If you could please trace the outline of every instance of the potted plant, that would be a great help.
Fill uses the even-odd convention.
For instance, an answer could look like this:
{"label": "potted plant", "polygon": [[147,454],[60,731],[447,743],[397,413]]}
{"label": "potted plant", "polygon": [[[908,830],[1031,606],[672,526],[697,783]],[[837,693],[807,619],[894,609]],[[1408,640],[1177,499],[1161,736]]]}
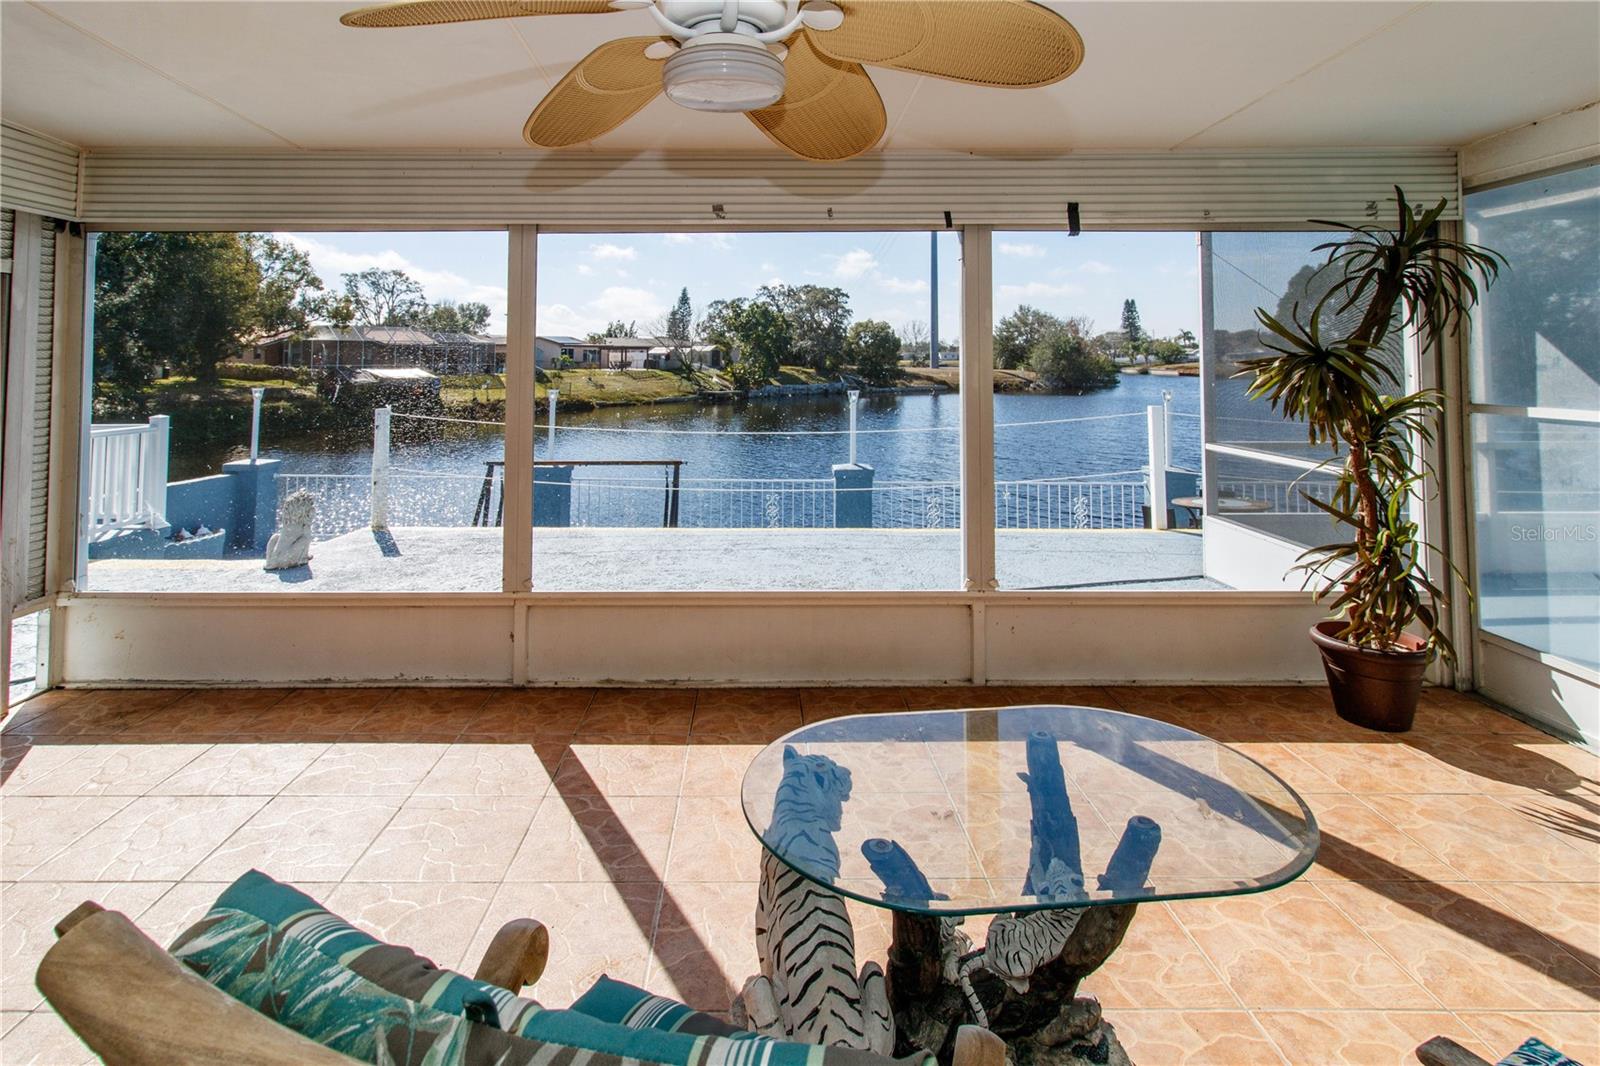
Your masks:
{"label": "potted plant", "polygon": [[1370,728],[1399,733],[1411,728],[1425,670],[1436,654],[1451,662],[1455,654],[1438,618],[1446,594],[1425,571],[1419,526],[1409,512],[1432,473],[1416,450],[1432,437],[1442,407],[1437,389],[1403,393],[1403,379],[1385,359],[1385,345],[1393,352],[1404,330],[1414,329],[1424,349],[1447,331],[1453,335],[1505,261],[1497,252],[1438,236],[1435,225],[1447,206],[1443,199],[1430,210],[1412,209],[1398,186],[1396,227],[1313,222],[1342,230],[1347,235],[1316,248],[1329,254],[1317,276],[1327,288],[1303,323],[1296,303],[1286,323],[1261,308],[1255,315],[1274,338],[1266,343],[1274,354],[1242,361],[1240,374],[1250,376],[1249,396],[1266,399],[1282,417],[1304,422],[1311,445],[1335,448],[1338,473],[1329,501],[1301,492],[1349,536],[1302,553],[1297,567],[1331,608],[1331,617],[1313,627],[1311,635],[1321,652],[1335,708],[1340,717]]}

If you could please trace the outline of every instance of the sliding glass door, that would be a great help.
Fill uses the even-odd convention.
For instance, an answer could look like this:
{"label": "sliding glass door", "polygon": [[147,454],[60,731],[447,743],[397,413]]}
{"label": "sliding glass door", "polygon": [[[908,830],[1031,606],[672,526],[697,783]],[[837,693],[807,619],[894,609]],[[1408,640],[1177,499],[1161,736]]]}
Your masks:
{"label": "sliding glass door", "polygon": [[1467,455],[1473,497],[1480,683],[1485,691],[1569,731],[1595,736],[1600,719],[1595,683],[1600,679],[1600,164],[1472,192],[1466,198],[1466,236],[1505,255],[1509,267],[1490,291],[1474,322],[1469,341]]}

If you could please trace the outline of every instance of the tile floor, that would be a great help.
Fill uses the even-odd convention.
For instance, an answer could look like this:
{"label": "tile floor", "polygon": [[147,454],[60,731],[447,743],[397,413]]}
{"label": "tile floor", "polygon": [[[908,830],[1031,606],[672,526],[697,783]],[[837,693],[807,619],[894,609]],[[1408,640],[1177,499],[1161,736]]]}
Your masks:
{"label": "tile floor", "polygon": [[[1428,692],[1414,733],[1396,738],[1365,732],[1338,721],[1315,688],[1029,688],[1025,689],[599,690],[422,689],[52,692],[23,703],[4,721],[0,799],[0,1063],[80,1063],[87,1052],[42,1003],[31,978],[57,919],[86,897],[125,912],[163,943],[201,914],[225,883],[252,865],[300,885],[355,922],[448,964],[471,967],[503,920],[534,915],[553,929],[552,961],[535,994],[563,1006],[603,972],[719,1011],[754,967],[752,914],[759,854],[736,802],[744,766],[766,740],[817,718],[896,709],[1040,702],[1101,705],[1172,720],[1233,744],[1288,780],[1312,806],[1324,834],[1319,863],[1296,883],[1262,895],[1143,905],[1120,952],[1087,982],[1141,1066],[1408,1063],[1413,1046],[1437,1032],[1497,1055],[1537,1032],[1585,1062],[1600,1062],[1600,760],[1456,693]],[[882,913],[853,905],[861,953],[881,956],[889,933]]]}

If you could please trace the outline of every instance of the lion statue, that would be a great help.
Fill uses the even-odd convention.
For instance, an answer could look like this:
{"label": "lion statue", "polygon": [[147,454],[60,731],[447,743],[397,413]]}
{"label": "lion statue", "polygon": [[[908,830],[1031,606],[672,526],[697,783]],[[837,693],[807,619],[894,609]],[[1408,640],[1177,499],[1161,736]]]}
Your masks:
{"label": "lion statue", "polygon": [[268,571],[290,569],[306,565],[311,559],[311,529],[316,503],[315,496],[307,490],[302,489],[292,493],[285,498],[280,508],[278,531],[271,536],[267,544],[264,568]]}

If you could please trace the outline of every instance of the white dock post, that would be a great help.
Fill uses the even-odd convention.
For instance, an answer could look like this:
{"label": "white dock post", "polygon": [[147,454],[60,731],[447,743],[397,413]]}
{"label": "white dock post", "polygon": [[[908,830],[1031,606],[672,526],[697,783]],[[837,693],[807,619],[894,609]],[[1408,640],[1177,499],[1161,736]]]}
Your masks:
{"label": "white dock post", "polygon": [[848,463],[852,466],[857,465],[857,410],[860,391],[853,389],[847,391],[849,410],[849,452]]}
{"label": "white dock post", "polygon": [[260,426],[262,405],[265,387],[252,387],[253,406],[252,415],[249,458],[252,463],[257,461],[259,453]]}
{"label": "white dock post", "polygon": [[552,456],[556,430],[556,417],[559,389],[552,388],[547,390],[547,435],[546,456]]}
{"label": "white dock post", "polygon": [[386,406],[374,410],[374,443],[371,478],[371,528],[376,531],[387,530],[388,475],[390,444],[390,430],[391,408]]}
{"label": "white dock post", "polygon": [[167,490],[169,471],[170,417],[165,415],[154,415],[149,420],[150,432],[146,442],[145,467],[142,480],[145,507],[152,527],[164,524],[167,507]]}
{"label": "white dock post", "polygon": [[1173,418],[1172,405],[1173,395],[1171,390],[1163,389],[1162,394],[1166,449],[1166,466],[1173,467],[1172,453],[1173,449]]}
{"label": "white dock post", "polygon": [[1157,530],[1168,529],[1167,466],[1167,437],[1164,405],[1148,405],[1147,410],[1148,460],[1150,493],[1149,500],[1151,528]]}

